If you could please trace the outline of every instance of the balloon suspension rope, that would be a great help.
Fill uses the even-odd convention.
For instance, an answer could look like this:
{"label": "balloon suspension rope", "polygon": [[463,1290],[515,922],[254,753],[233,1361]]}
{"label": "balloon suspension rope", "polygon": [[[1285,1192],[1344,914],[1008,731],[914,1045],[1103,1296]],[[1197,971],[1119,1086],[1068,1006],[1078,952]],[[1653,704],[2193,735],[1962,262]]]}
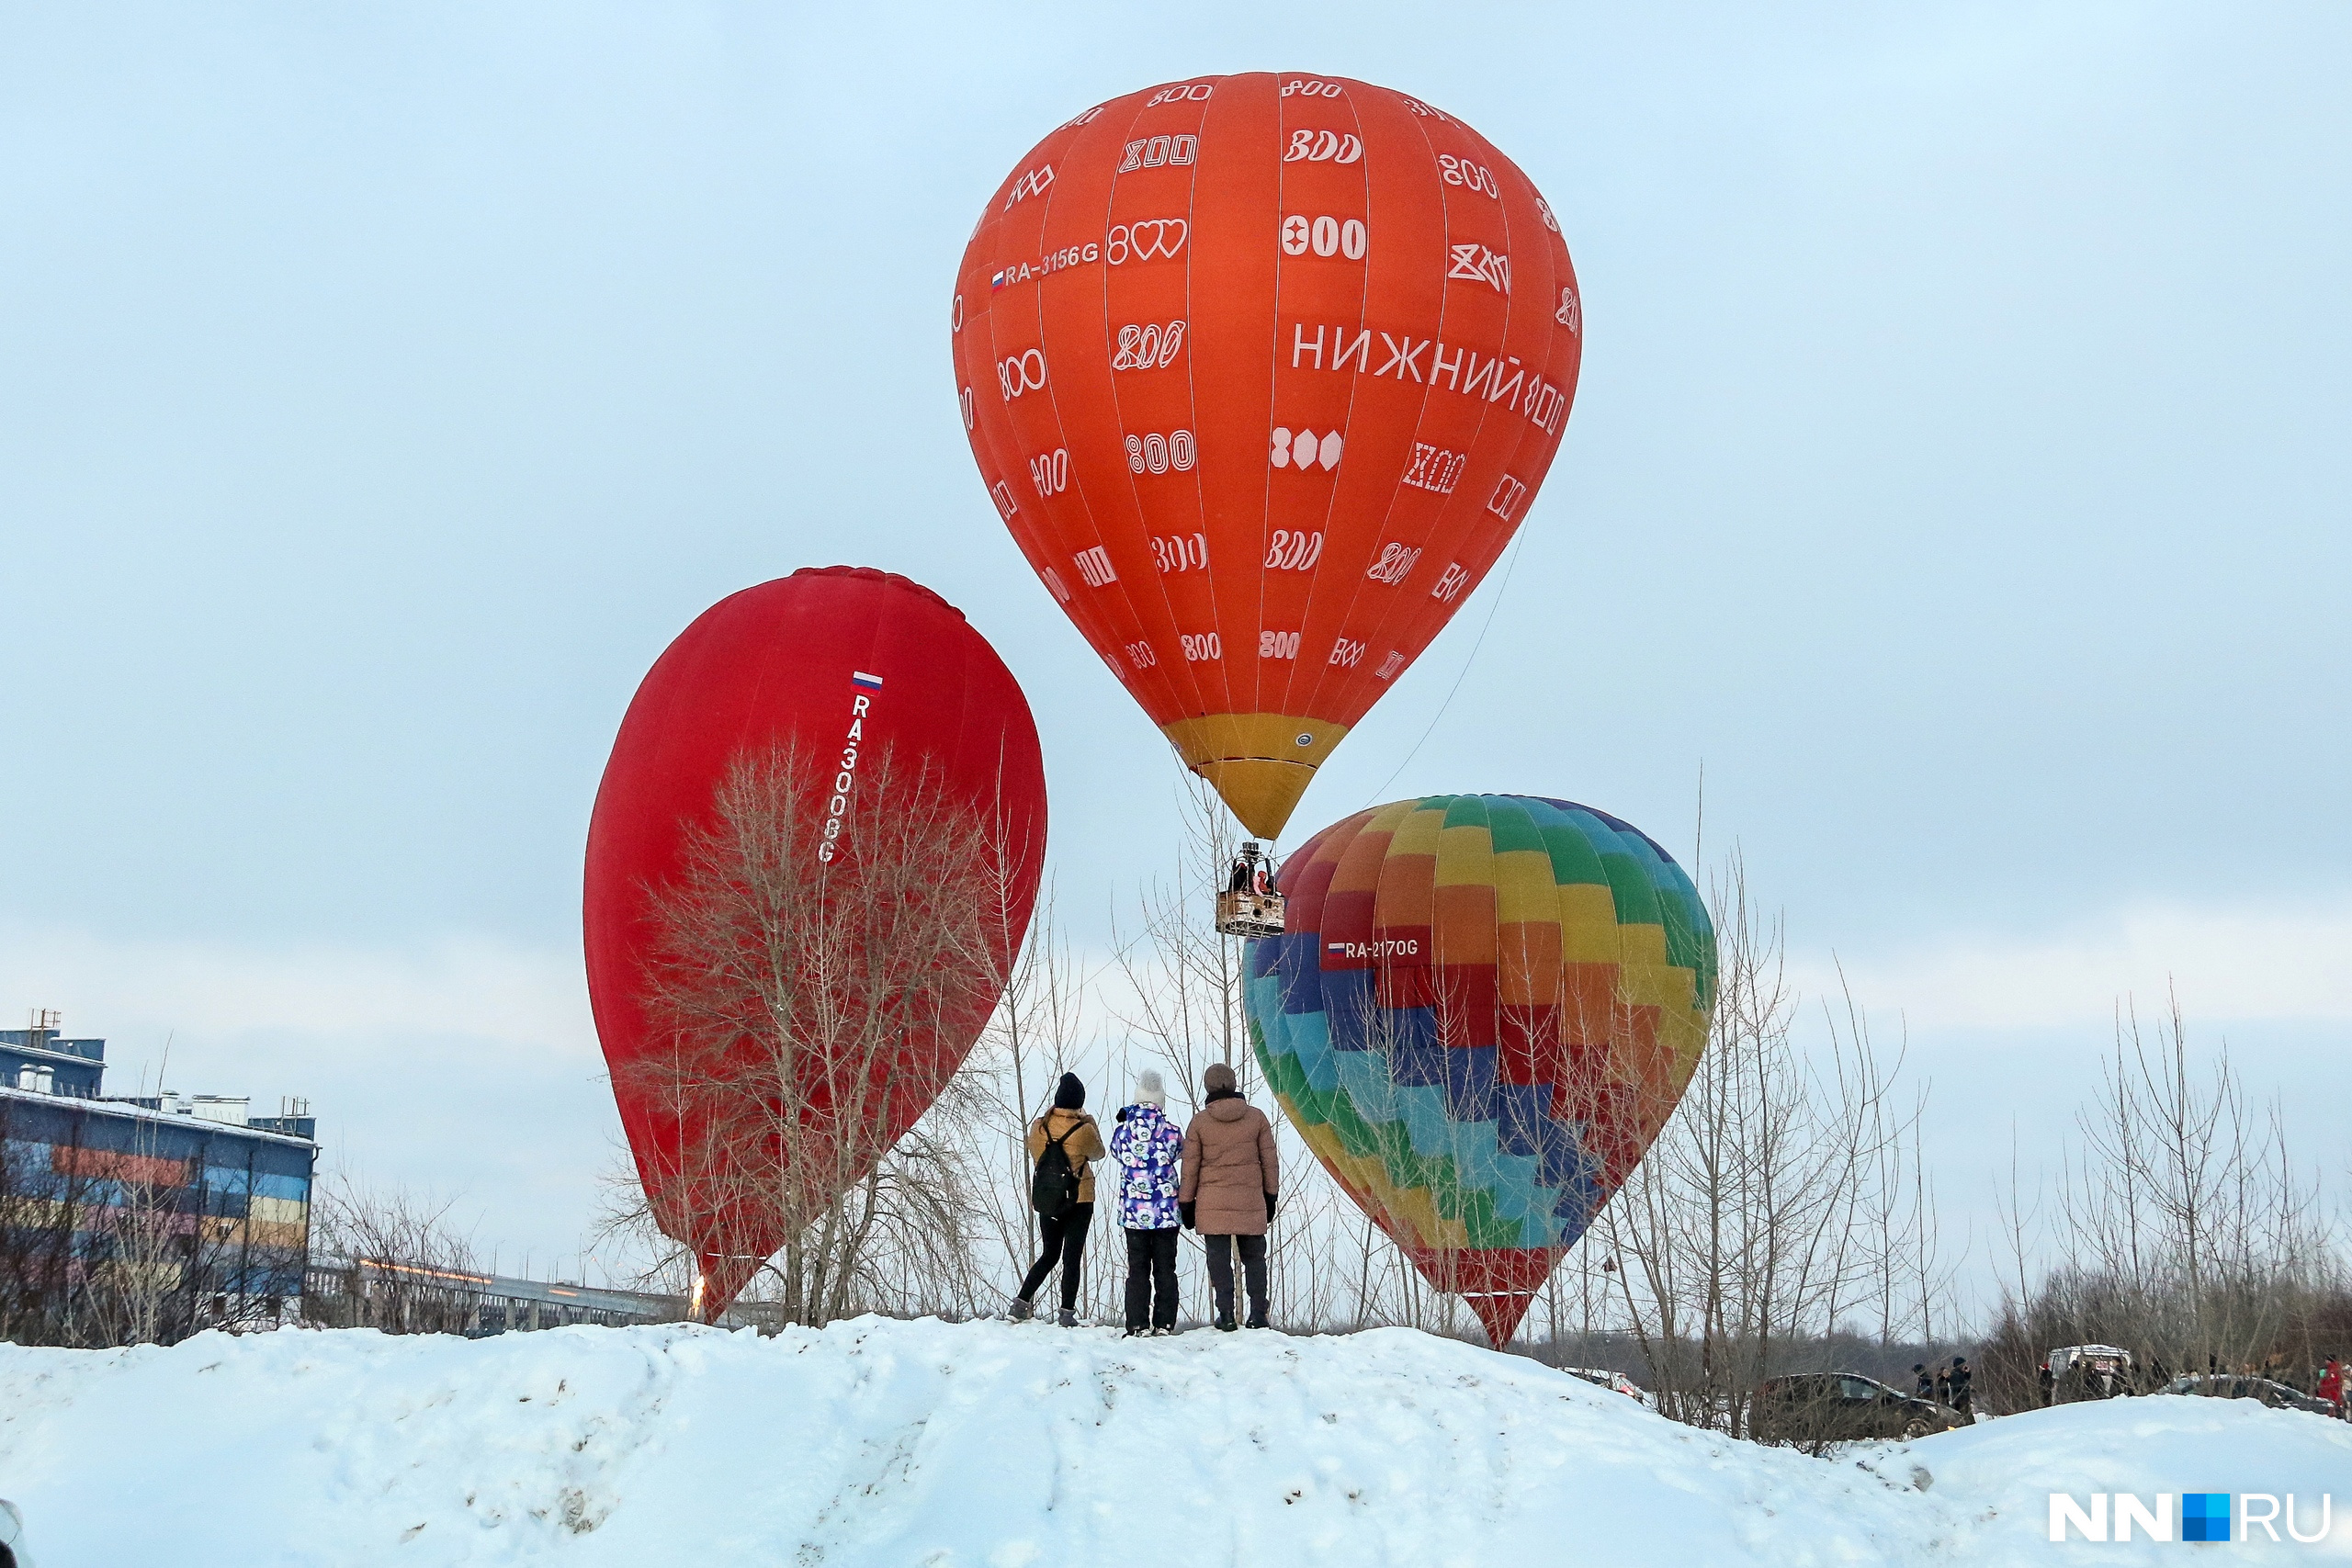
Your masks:
{"label": "balloon suspension rope", "polygon": [[1514,542],[1503,578],[1477,638],[1446,697],[1414,746],[1384,783],[1365,799],[1363,806],[1370,807],[1379,799],[1410,762],[1433,732],[1454,699],[1476,660],[1505,595],[1520,553],[1526,540],[1528,530],[1522,527]]}

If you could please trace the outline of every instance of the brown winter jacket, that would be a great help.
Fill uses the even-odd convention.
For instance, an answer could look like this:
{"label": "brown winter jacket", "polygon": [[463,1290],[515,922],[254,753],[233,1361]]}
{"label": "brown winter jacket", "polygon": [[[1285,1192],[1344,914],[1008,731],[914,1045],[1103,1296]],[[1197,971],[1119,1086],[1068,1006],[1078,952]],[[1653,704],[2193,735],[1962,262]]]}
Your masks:
{"label": "brown winter jacket", "polygon": [[1031,1124],[1026,1141],[1032,1169],[1042,1156],[1049,1139],[1057,1138],[1069,1132],[1062,1145],[1072,1166],[1080,1171],[1079,1203],[1093,1203],[1095,1195],[1092,1163],[1107,1153],[1093,1118],[1085,1112],[1055,1108]]}
{"label": "brown winter jacket", "polygon": [[1266,1115],[1238,1097],[1213,1099],[1189,1123],[1184,1139],[1179,1201],[1195,1203],[1194,1226],[1203,1235],[1265,1235],[1268,1224],[1266,1198],[1279,1191],[1274,1136]]}

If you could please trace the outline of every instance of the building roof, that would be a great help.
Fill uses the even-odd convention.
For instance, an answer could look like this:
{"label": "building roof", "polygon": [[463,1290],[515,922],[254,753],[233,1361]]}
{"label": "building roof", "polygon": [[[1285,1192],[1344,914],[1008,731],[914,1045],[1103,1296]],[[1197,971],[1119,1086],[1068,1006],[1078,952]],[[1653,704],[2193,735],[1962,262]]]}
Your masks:
{"label": "building roof", "polygon": [[307,1149],[319,1147],[316,1140],[251,1126],[147,1109],[120,1100],[51,1094],[0,1084],[0,1098],[62,1111],[83,1112],[175,1128],[198,1130]]}

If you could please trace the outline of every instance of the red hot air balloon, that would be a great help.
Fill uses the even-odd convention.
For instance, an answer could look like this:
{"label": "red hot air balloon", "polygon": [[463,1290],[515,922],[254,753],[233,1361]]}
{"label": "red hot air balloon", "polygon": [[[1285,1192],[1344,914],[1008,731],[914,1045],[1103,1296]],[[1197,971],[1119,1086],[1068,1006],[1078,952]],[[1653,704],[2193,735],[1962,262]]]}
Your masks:
{"label": "red hot air balloon", "polygon": [[658,660],[628,706],[595,800],[585,860],[584,923],[590,997],[626,1133],[657,1222],[698,1258],[697,1308],[715,1319],[758,1268],[911,1127],[974,1045],[1027,927],[1042,864],[1047,815],[1038,739],[1022,690],[988,642],[936,594],[896,574],[838,567],[809,570],[733,594],[698,617]]}
{"label": "red hot air balloon", "polygon": [[1172,743],[1255,835],[1276,837],[1321,761],[1442,627],[1523,520],[1560,442],[1580,367],[1582,308],[1556,218],[1524,174],[1466,124],[1404,94],[1345,78],[1253,73],[1167,84],[1109,101],[1060,126],[1019,162],[982,214],[964,257],[952,310],[957,396],[984,484],[1035,572]]}

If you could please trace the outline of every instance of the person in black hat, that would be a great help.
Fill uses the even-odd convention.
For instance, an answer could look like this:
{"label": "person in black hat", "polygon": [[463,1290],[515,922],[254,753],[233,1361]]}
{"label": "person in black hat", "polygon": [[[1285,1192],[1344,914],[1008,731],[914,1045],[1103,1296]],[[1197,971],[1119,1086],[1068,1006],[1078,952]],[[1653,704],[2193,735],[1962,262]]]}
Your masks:
{"label": "person in black hat", "polygon": [[1085,1087],[1074,1074],[1063,1073],[1058,1082],[1052,1109],[1031,1123],[1026,1144],[1033,1168],[1033,1204],[1038,1214],[1042,1252],[1023,1280],[1009,1314],[1017,1322],[1033,1316],[1035,1294],[1058,1261],[1061,1268],[1061,1305],[1057,1321],[1063,1327],[1075,1326],[1083,1248],[1094,1208],[1093,1163],[1106,1152],[1095,1121],[1083,1111]]}

